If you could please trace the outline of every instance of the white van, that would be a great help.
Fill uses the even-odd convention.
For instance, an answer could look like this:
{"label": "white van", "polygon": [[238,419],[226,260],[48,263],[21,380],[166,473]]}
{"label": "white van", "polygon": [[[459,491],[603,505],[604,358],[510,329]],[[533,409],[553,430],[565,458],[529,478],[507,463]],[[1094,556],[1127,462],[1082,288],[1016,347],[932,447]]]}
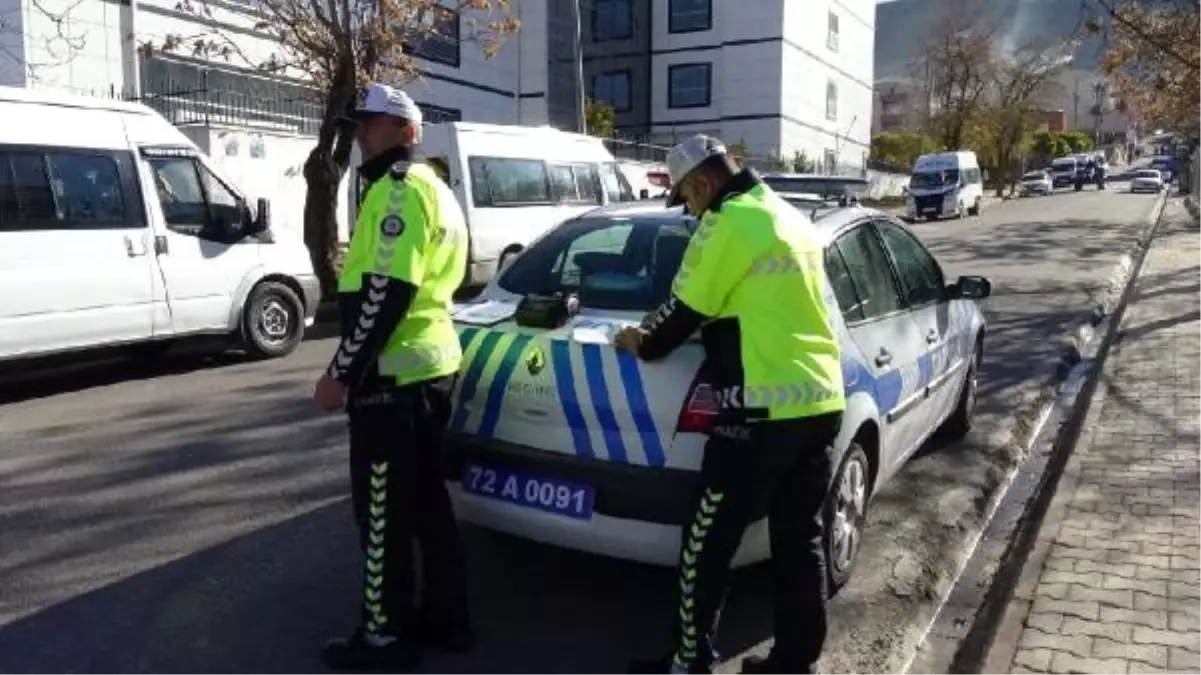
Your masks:
{"label": "white van", "polygon": [[321,293],[306,250],[297,236],[272,229],[266,199],[255,203],[220,175],[192,142],[154,111],[139,104],[0,87],[0,280],[0,360],[201,334],[233,334],[254,354],[268,358],[294,351],[316,312]]}
{"label": "white van", "polygon": [[906,212],[909,219],[925,218],[932,220],[945,216],[961,218],[966,214],[974,216],[979,215],[983,198],[983,187],[982,176],[976,153],[969,151],[955,151],[920,156],[916,159],[908,189]]}
{"label": "white van", "polygon": [[[464,210],[470,236],[469,268],[465,285],[485,284],[506,260],[553,226],[603,204],[634,200],[636,196],[611,153],[598,138],[558,130],[548,126],[533,127],[476,123],[453,122],[424,125],[421,152],[451,186]],[[350,223],[354,223],[358,199],[352,201]],[[355,166],[362,160],[356,147],[352,160]],[[356,184],[356,196],[362,187]]]}
{"label": "white van", "polygon": [[1073,185],[1078,168],[1082,163],[1075,155],[1053,159],[1051,167],[1053,187],[1069,186]]}

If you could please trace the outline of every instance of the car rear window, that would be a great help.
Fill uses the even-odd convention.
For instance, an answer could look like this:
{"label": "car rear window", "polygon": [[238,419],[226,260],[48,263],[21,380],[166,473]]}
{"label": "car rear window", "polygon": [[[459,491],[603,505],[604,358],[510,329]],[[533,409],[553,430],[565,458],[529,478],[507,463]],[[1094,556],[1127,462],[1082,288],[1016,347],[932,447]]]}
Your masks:
{"label": "car rear window", "polygon": [[649,311],[669,298],[671,285],[696,224],[692,218],[675,214],[658,214],[653,216],[589,216],[567,222],[534,244],[506,269],[497,282],[502,289],[518,295],[565,293],[578,293],[582,305],[593,308],[623,311]]}

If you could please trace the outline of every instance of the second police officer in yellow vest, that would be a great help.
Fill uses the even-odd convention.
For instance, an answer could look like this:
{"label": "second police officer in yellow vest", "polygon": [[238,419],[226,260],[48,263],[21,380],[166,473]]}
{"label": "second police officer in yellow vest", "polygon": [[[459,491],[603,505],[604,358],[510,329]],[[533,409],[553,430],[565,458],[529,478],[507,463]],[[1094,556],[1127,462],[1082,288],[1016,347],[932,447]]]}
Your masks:
{"label": "second police officer in yellow vest", "polygon": [[661,658],[631,663],[630,672],[709,672],[716,665],[715,634],[732,558],[748,524],[767,513],[776,586],[775,643],[767,659],[751,658],[743,662],[743,672],[812,673],[826,637],[826,576],[824,560],[822,506],[832,478],[831,445],[839,429],[845,404],[839,345],[825,304],[822,248],[811,222],[781,200],[749,170],[739,170],[718,140],[698,134],[675,147],[666,158],[673,183],[668,205],[685,204],[700,220],[673,284],[671,297],[638,328],[627,328],[617,336],[617,346],[647,360],[661,359],[701,329],[706,358],[702,368],[719,401],[719,415],[706,445],[692,521],[683,528],[672,649]]}
{"label": "second police officer in yellow vest", "polygon": [[[342,325],[339,347],[313,395],[320,406],[331,411],[346,407],[349,419],[352,499],[364,557],[360,626],[348,638],[331,641],[322,654],[325,665],[336,670],[409,670],[417,664],[420,646],[431,644],[453,651],[469,649],[472,639],[467,607],[464,555],[453,509],[441,471],[441,435],[450,417],[450,397],[462,352],[448,309],[465,273],[468,241],[464,216],[450,188],[416,154],[422,127],[420,111],[406,93],[374,83],[361,91],[353,114],[357,141],[365,159],[359,170],[366,187],[337,288]],[[422,551],[423,607],[415,609],[413,542]]]}

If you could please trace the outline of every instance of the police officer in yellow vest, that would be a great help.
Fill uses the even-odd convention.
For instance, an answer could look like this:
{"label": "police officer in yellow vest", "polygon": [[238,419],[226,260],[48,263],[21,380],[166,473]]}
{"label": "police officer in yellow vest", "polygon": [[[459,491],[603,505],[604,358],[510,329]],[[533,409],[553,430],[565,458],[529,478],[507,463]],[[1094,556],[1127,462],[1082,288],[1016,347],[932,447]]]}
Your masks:
{"label": "police officer in yellow vest", "polygon": [[[457,525],[440,467],[440,438],[451,413],[450,395],[461,358],[460,345],[449,314],[452,296],[464,277],[468,243],[464,216],[450,188],[416,155],[422,127],[420,110],[404,92],[375,83],[361,91],[353,114],[357,141],[365,160],[358,170],[366,186],[338,285],[342,337],[328,370],[315,387],[314,398],[325,410],[348,409],[352,498],[364,556],[361,626],[348,638],[330,642],[321,656],[328,667],[337,670],[409,670],[417,665],[420,646],[434,646],[452,651],[468,650],[472,639],[467,610],[464,556]],[[422,608],[415,608],[413,541],[421,550]]]}
{"label": "police officer in yellow vest", "polygon": [[673,615],[675,645],[660,659],[632,662],[630,672],[711,672],[718,659],[714,646],[717,621],[727,584],[729,565],[748,524],[767,514],[776,584],[775,643],[769,656],[744,660],[743,673],[812,673],[826,637],[826,574],[824,561],[822,504],[832,479],[831,445],[839,429],[845,405],[839,347],[823,298],[824,280],[822,248],[808,219],[781,199],[750,170],[740,170],[718,140],[700,134],[681,143],[666,158],[672,182],[669,205],[683,204],[700,219],[673,284],[671,297],[639,327],[626,329],[617,336],[617,346],[649,361],[664,357],[700,328],[706,356],[701,372],[717,393],[720,414],[706,444],[692,520],[683,528],[677,608]]}

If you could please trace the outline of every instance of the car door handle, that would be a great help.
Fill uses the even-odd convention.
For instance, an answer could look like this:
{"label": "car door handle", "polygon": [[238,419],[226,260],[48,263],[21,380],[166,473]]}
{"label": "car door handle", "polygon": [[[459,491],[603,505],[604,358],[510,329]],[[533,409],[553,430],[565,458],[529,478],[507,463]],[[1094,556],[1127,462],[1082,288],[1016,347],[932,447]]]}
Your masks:
{"label": "car door handle", "polygon": [[937,342],[939,338],[938,332],[936,330],[932,330],[927,333],[926,338],[926,342],[932,344]]}
{"label": "car door handle", "polygon": [[878,366],[884,366],[890,364],[892,360],[892,356],[891,353],[884,349],[881,349],[879,354],[876,356],[875,361]]}
{"label": "car door handle", "polygon": [[137,257],[145,255],[146,251],[143,242],[135,242],[134,239],[129,236],[124,236],[124,242],[128,258],[129,257]]}

